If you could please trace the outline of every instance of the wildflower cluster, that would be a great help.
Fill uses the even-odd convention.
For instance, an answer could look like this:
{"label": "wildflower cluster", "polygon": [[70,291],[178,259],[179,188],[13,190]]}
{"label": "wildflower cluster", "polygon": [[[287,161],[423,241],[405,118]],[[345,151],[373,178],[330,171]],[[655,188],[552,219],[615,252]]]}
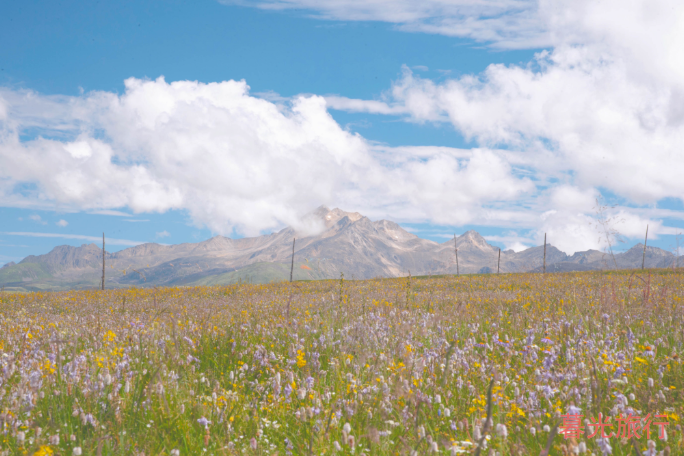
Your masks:
{"label": "wildflower cluster", "polygon": [[684,277],[677,271],[650,273],[587,273],[418,278],[344,282],[344,295],[337,281],[218,287],[149,289],[19,294],[0,293],[0,454],[76,455],[87,454],[185,455],[278,454],[474,454],[501,455],[552,454],[571,455],[684,454],[680,421],[684,405],[684,379],[680,355],[684,342]]}

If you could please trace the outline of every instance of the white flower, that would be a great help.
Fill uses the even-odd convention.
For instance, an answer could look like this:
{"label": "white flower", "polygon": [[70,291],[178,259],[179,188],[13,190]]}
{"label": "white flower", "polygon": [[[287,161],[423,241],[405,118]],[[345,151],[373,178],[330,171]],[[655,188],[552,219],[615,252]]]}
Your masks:
{"label": "white flower", "polygon": [[180,456],[180,451],[177,449],[172,449],[170,453],[170,456]]}
{"label": "white flower", "polygon": [[481,438],[481,434],[480,429],[477,425],[473,430],[473,438],[475,441],[479,441]]}
{"label": "white flower", "polygon": [[499,423],[496,427],[496,431],[498,435],[504,438],[506,438],[508,434],[507,428],[506,427],[503,423]]}
{"label": "white flower", "polygon": [[72,451],[72,454],[75,456],[80,456],[82,455],[82,451],[80,447],[74,447]]}

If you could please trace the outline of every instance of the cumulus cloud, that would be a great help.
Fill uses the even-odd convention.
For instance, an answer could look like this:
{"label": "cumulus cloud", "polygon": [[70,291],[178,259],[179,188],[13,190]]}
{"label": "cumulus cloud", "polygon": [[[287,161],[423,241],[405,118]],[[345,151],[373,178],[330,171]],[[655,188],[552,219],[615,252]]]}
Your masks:
{"label": "cumulus cloud", "polygon": [[[516,175],[508,162],[489,150],[472,150],[467,157],[433,150],[429,159],[405,153],[393,154],[340,127],[328,112],[325,98],[301,95],[285,106],[251,96],[244,80],[206,84],[188,81],[168,83],[162,78],[151,80],[127,79],[125,94],[95,92],[76,97],[43,96],[33,92],[3,90],[2,95],[8,102],[8,119],[2,123],[0,142],[0,188],[5,202],[25,207],[42,203],[108,215],[129,216],[119,208],[127,208],[136,213],[185,209],[196,223],[221,234],[231,234],[234,229],[249,235],[288,224],[308,233],[317,228],[300,216],[321,204],[353,208],[372,214],[379,208],[400,207],[413,217],[454,221],[472,220],[472,213],[491,203],[514,200],[535,188],[527,177]],[[28,140],[20,136],[29,127],[42,133]],[[18,185],[32,185],[34,190],[12,191]]]}
{"label": "cumulus cloud", "polygon": [[[682,218],[682,212],[653,208],[663,198],[682,199],[684,156],[678,148],[684,138],[684,4],[674,0],[597,2],[588,0],[470,2],[463,0],[329,0],[259,0],[248,5],[275,10],[302,8],[315,17],[331,20],[385,21],[405,30],[471,38],[499,48],[547,48],[526,65],[490,65],[483,73],[436,81],[417,75],[407,67],[386,92],[371,100],[350,99],[344,96],[252,97],[244,80],[215,83],[129,79],[124,93],[94,92],[76,97],[44,96],[28,91],[0,90],[0,196],[7,205],[37,208],[56,204],[76,210],[143,212],[186,209],[195,222],[223,235],[237,230],[248,235],[287,224],[307,232],[317,228],[300,215],[323,203],[404,221],[423,221],[454,225],[475,224],[531,230],[529,237],[507,239],[506,245],[518,248],[530,241],[539,244],[546,232],[550,243],[568,252],[604,246],[596,228],[595,199],[603,193],[615,194],[625,204],[610,211],[623,235],[640,239],[647,223],[653,236],[671,234],[675,228],[664,226],[660,218]],[[429,147],[383,147],[341,128],[328,113],[328,108],[398,117],[410,122],[441,124],[455,128],[478,146],[469,150]],[[25,140],[26,131],[41,133]]]}
{"label": "cumulus cloud", "polygon": [[[531,208],[543,219],[542,229],[555,232],[556,245],[570,251],[588,246],[600,247],[596,232],[591,226],[595,198],[605,190],[634,206],[652,205],[665,198],[681,199],[684,194],[684,155],[679,151],[684,135],[684,55],[679,51],[684,40],[684,3],[672,0],[620,2],[613,0],[603,2],[559,0],[535,3],[524,11],[540,33],[544,33],[551,49],[537,53],[533,61],[526,65],[490,65],[482,74],[468,75],[439,82],[418,76],[405,66],[401,77],[377,100],[333,100],[331,107],[352,111],[401,116],[409,122],[433,122],[450,124],[481,147],[508,150],[508,154],[498,156],[531,171],[539,193]],[[626,236],[640,236],[648,223],[658,234],[673,231],[655,219],[657,211],[645,216],[645,211],[625,206],[619,210],[624,222],[622,230]],[[453,7],[461,2],[429,2],[436,9],[445,4]],[[417,11],[413,17],[401,21],[429,21]],[[358,6],[356,2],[339,0],[336,5]],[[446,30],[434,28],[433,32],[449,34]],[[425,6],[418,9],[424,13],[432,7]],[[523,37],[513,39],[522,44]]]}
{"label": "cumulus cloud", "polygon": [[171,235],[168,231],[164,230],[160,232],[158,232],[156,233],[156,237],[159,238],[169,237]]}
{"label": "cumulus cloud", "polygon": [[57,222],[56,221],[56,225],[62,227],[66,227],[68,224],[69,223],[65,220],[62,219]]}
{"label": "cumulus cloud", "polygon": [[488,235],[483,237],[488,241],[503,243],[504,245],[504,250],[512,250],[515,252],[519,252],[536,245],[533,239],[523,236],[522,236],[515,232],[509,232],[502,235]]}

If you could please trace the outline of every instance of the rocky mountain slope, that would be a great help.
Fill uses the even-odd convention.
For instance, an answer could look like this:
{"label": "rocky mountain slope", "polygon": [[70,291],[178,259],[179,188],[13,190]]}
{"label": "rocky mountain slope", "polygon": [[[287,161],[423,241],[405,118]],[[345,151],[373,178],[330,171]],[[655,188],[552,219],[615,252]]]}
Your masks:
{"label": "rocky mountain slope", "polygon": [[[293,237],[296,238],[294,279],[299,280],[338,278],[342,272],[349,280],[408,275],[450,274],[457,273],[453,239],[442,244],[420,238],[388,220],[373,221],[359,214],[320,207],[309,216],[322,222],[323,231],[316,235],[304,235],[287,228],[272,234],[249,238],[235,239],[217,236],[203,242],[174,245],[144,244],[114,253],[106,253],[106,287],[213,284],[225,284],[243,280],[258,282],[289,279]],[[100,246],[91,244],[78,247],[60,246],[45,255],[29,256],[19,263],[0,268],[0,286],[28,290],[82,288],[94,288],[100,286],[102,254]],[[615,255],[615,259],[601,252],[590,250],[569,256],[547,244],[547,272],[641,267],[643,245]],[[496,272],[499,250],[474,231],[469,231],[456,238],[460,274]],[[541,270],[543,259],[543,245],[520,252],[501,251],[500,272],[519,272]],[[676,258],[668,252],[654,247],[647,247],[646,267],[670,267]]]}

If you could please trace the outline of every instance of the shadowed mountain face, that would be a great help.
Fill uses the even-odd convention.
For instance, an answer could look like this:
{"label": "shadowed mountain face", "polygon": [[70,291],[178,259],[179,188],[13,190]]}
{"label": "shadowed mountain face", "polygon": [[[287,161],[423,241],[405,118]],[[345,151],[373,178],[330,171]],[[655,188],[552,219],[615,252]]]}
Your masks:
{"label": "shadowed mountain face", "polygon": [[[301,280],[344,277],[361,279],[407,275],[456,274],[456,253],[453,239],[441,244],[417,237],[393,222],[384,220],[374,222],[358,213],[320,207],[308,216],[312,226],[320,226],[319,234],[298,233],[290,227],[275,233],[251,238],[233,239],[217,236],[203,242],[165,246],[149,243],[112,253],[106,253],[106,287],[212,284],[228,284],[239,280],[258,282],[289,279],[293,237],[296,238],[294,280]],[[102,249],[94,244],[79,247],[61,246],[44,255],[27,257],[19,263],[0,268],[0,286],[28,290],[38,290],[99,287],[102,271]],[[542,270],[544,247],[533,247],[521,252],[501,251],[499,264],[499,249],[491,245],[477,232],[469,231],[456,238],[458,253],[458,269],[460,273],[522,272]],[[594,250],[568,255],[547,244],[546,253],[547,272],[641,267],[643,244],[613,257]],[[654,247],[646,247],[646,267],[671,267],[677,260],[672,254]],[[680,257],[680,266],[684,266],[684,258]]]}

